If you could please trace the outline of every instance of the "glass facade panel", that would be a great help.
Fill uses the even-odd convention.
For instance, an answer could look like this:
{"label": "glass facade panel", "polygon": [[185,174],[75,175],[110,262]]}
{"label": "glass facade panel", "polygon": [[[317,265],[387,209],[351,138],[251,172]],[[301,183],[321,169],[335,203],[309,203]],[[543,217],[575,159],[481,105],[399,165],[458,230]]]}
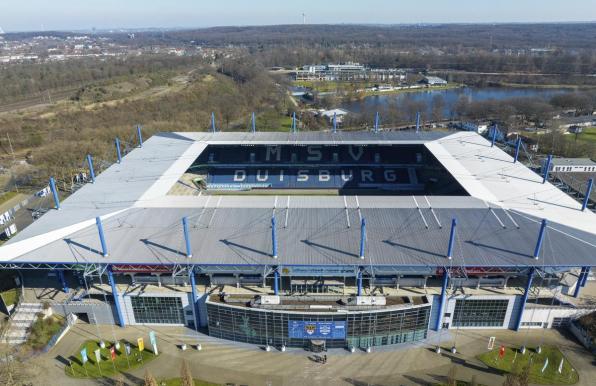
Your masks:
{"label": "glass facade panel", "polygon": [[509,301],[508,299],[472,300],[457,299],[453,315],[452,322],[452,327],[502,327],[504,323]]}
{"label": "glass facade panel", "polygon": [[138,323],[157,324],[185,324],[185,318],[181,299],[177,297],[148,297],[132,296],[130,297],[135,320]]}
{"label": "glass facade panel", "polygon": [[320,322],[344,321],[348,332],[345,339],[326,339],[327,348],[340,348],[350,345],[363,348],[422,340],[426,338],[430,311],[430,305],[416,308],[363,313],[334,314],[291,313],[270,310],[266,311],[248,308],[233,307],[223,304],[207,303],[209,334],[215,337],[236,341],[257,344],[267,344],[277,346],[285,345],[289,347],[308,347],[310,339],[301,339],[289,338],[288,327],[289,321]]}

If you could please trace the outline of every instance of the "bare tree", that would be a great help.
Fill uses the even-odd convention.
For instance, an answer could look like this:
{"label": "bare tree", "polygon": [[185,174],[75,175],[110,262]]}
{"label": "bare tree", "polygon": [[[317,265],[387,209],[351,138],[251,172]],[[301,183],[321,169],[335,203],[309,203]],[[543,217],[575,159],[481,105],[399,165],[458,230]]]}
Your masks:
{"label": "bare tree", "polygon": [[144,386],[158,386],[158,384],[156,380],[152,374],[146,368],[144,375]]}
{"label": "bare tree", "polygon": [[183,359],[180,371],[181,382],[181,386],[194,386],[194,382],[190,368],[187,361]]}
{"label": "bare tree", "polygon": [[449,370],[447,376],[447,385],[452,386],[457,386],[457,367],[454,365],[452,365]]}

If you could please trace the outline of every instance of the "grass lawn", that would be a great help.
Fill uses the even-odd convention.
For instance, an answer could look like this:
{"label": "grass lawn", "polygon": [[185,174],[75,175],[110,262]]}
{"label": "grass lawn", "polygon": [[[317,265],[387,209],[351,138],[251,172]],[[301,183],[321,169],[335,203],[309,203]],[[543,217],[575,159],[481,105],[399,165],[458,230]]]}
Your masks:
{"label": "grass lawn", "polygon": [[[578,140],[596,143],[596,127],[590,127],[588,128],[584,128],[582,133],[578,135]],[[572,135],[571,135],[571,136],[575,137]]]}
{"label": "grass lawn", "polygon": [[40,317],[35,321],[31,327],[30,335],[27,340],[27,345],[36,350],[43,349],[49,342],[52,337],[59,332],[64,325],[64,318],[53,315],[45,319]]}
{"label": "grass lawn", "polygon": [[[167,386],[178,386],[182,385],[180,379],[176,378],[176,379],[163,380],[157,383],[160,385],[164,384]],[[221,386],[218,384],[212,383],[200,380],[194,379],[194,385],[197,386]]]}
{"label": "grass lawn", "polygon": [[[120,349],[116,350],[116,358],[112,363],[110,352],[111,342],[106,342],[106,348],[101,350],[98,342],[94,341],[86,341],[77,352],[68,358],[71,362],[71,366],[65,366],[65,372],[67,376],[78,378],[98,378],[102,376],[111,376],[121,371],[125,371],[142,366],[155,358],[153,352],[146,349],[140,354],[136,345],[130,343],[131,349],[131,353],[127,360],[125,349],[125,342],[120,341]],[[81,353],[80,352],[86,346],[88,361],[83,368]],[[96,349],[100,349],[101,360],[98,367],[94,353]]]}
{"label": "grass lawn", "polygon": [[[530,382],[535,384],[566,385],[578,383],[579,377],[577,372],[557,347],[544,346],[540,355],[533,350],[527,349],[523,356],[518,349],[512,348],[506,348],[505,354],[503,358],[499,358],[499,349],[497,348],[478,356],[478,359],[490,367],[507,372],[518,372],[530,362]],[[563,368],[561,374],[558,373],[558,368],[562,358],[564,358]],[[546,358],[548,358],[548,365],[544,372],[541,371],[544,365]]]}
{"label": "grass lawn", "polygon": [[19,194],[19,193],[12,191],[7,192],[2,194],[0,194],[0,204],[1,204],[11,199]]}
{"label": "grass lawn", "polygon": [[18,296],[18,292],[16,288],[15,288],[2,292],[0,295],[2,298],[6,306],[14,305],[17,301]]}

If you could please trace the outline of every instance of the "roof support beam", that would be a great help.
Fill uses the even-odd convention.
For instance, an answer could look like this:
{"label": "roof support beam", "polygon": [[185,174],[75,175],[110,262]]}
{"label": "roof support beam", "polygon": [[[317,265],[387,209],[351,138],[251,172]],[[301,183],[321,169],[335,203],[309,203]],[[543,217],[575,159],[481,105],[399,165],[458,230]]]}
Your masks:
{"label": "roof support beam", "polygon": [[442,288],[438,304],[437,316],[434,330],[439,332],[442,327],[443,314],[444,306],[446,299],[446,295],[447,287],[449,279],[449,270],[444,267],[443,269]]}
{"label": "roof support beam", "polygon": [[451,224],[450,236],[449,240],[447,256],[448,259],[451,260],[453,255],[453,248],[455,239],[455,235],[457,223],[457,219],[453,218]]}
{"label": "roof support beam", "polygon": [[55,209],[58,210],[60,209],[60,204],[58,192],[55,183],[55,179],[52,177],[50,177],[50,188],[53,195],[53,197],[55,205]]}
{"label": "roof support beam", "polygon": [[143,140],[142,136],[141,127],[140,125],[137,125],[137,134],[139,146],[141,149],[143,146]]}
{"label": "roof support beam", "polygon": [[589,201],[593,185],[593,178],[588,179],[588,183],[584,199],[582,205],[582,209],[580,210],[584,211],[587,208]]}
{"label": "roof support beam", "polygon": [[271,219],[272,239],[272,257],[277,260],[278,255],[277,246],[276,227],[276,220],[274,214]]}
{"label": "roof support beam", "polygon": [[92,183],[95,183],[95,173],[93,165],[92,157],[89,153],[87,156],[87,161],[89,169],[91,180]]}
{"label": "roof support beam", "polygon": [[115,143],[117,158],[117,162],[120,164],[122,162],[121,149],[120,141],[118,137],[116,137],[115,139]]}
{"label": "roof support beam", "polygon": [[520,306],[516,323],[514,329],[516,331],[518,331],[521,325],[522,318],[525,307],[529,294],[530,288],[531,288],[535,270],[534,266],[528,271],[527,281],[525,289]]}
{"label": "roof support beam", "polygon": [[192,252],[189,235],[188,223],[188,219],[186,216],[182,218],[182,223],[186,249],[186,255],[187,259],[192,257]]}
{"label": "roof support beam", "polygon": [[360,248],[360,254],[359,252],[360,259],[364,259],[365,257],[365,252],[366,232],[366,223],[364,218],[362,218],[361,223],[361,229]]}
{"label": "roof support beam", "polygon": [[515,152],[514,159],[514,163],[517,163],[519,157],[519,153],[522,141],[521,142],[521,138],[518,137],[517,141],[516,142]]}
{"label": "roof support beam", "polygon": [[119,323],[120,326],[123,327],[126,325],[125,321],[120,305],[119,297],[117,288],[113,275],[111,266],[107,266],[107,273],[109,282],[111,286],[112,292],[112,294],[114,298],[114,302]]}
{"label": "roof support beam", "polygon": [[553,156],[549,154],[547,158],[545,166],[543,175],[543,179],[542,183],[544,184],[548,179],[549,171],[552,161]]}
{"label": "roof support beam", "polygon": [[102,256],[107,257],[108,253],[107,246],[103,229],[101,218],[99,217],[100,216],[96,217],[96,224],[98,231],[102,250],[101,252]]}
{"label": "roof support beam", "polygon": [[534,252],[534,259],[538,259],[540,254],[542,245],[544,238],[547,223],[546,219],[542,219],[541,225],[537,241]]}

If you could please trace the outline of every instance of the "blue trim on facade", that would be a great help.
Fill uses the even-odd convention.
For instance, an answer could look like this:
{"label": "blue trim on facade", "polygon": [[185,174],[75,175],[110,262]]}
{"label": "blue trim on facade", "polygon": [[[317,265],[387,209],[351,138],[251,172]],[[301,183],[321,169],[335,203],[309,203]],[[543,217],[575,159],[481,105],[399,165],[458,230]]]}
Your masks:
{"label": "blue trim on facade", "polygon": [[274,272],[274,293],[275,295],[279,295],[279,281],[280,277],[277,268]]}
{"label": "blue trim on facade", "polygon": [[577,298],[579,296],[581,287],[583,286],[584,280],[586,276],[586,267],[582,267],[580,273],[580,274],[576,283],[573,295],[574,298]]}

